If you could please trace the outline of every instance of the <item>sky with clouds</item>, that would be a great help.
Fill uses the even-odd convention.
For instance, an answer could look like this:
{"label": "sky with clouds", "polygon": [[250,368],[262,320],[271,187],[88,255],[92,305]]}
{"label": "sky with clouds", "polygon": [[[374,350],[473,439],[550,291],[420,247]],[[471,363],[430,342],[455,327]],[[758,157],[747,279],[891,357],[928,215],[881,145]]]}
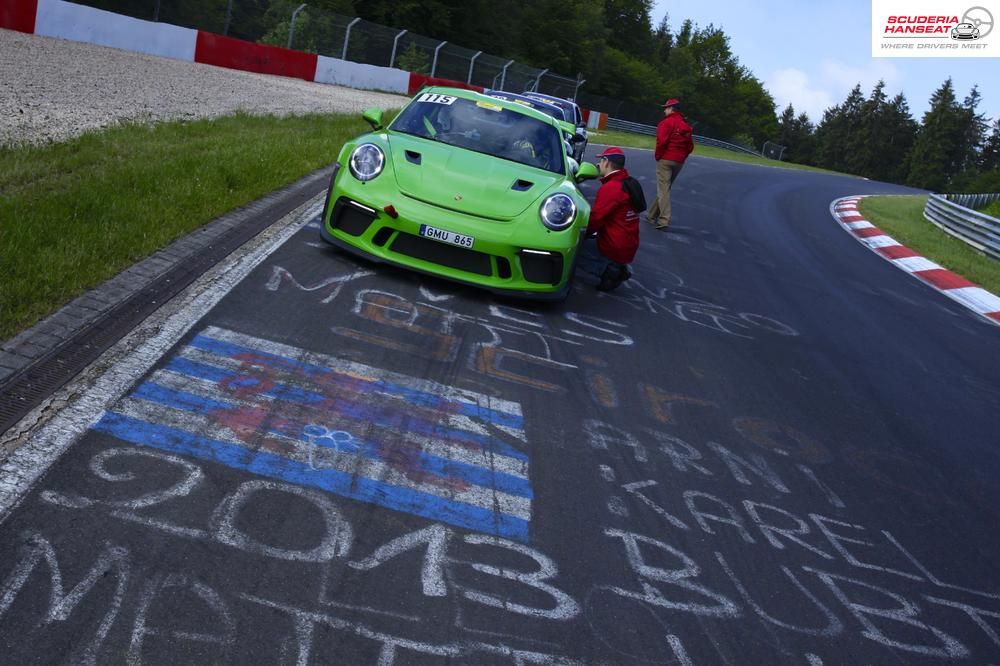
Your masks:
{"label": "sky with clouds", "polygon": [[[1000,58],[872,58],[871,53],[871,0],[769,0],[765,2],[722,0],[655,0],[652,12],[654,28],[667,13],[671,30],[676,34],[684,20],[689,18],[701,27],[711,24],[721,28],[730,39],[730,47],[742,65],[750,69],[775,99],[779,115],[790,102],[797,113],[806,112],[814,123],[819,122],[825,109],[843,101],[858,82],[866,98],[880,78],[886,82],[886,91],[890,98],[902,91],[917,122],[928,109],[931,95],[949,76],[952,80],[960,103],[977,83],[982,99],[978,108],[989,119],[1000,119]],[[941,8],[960,17],[973,5],[985,3],[974,0],[941,0]],[[1000,7],[1000,3],[991,1],[984,4]],[[905,14],[906,0],[899,2]],[[1000,11],[994,11],[996,18],[1000,23]]]}

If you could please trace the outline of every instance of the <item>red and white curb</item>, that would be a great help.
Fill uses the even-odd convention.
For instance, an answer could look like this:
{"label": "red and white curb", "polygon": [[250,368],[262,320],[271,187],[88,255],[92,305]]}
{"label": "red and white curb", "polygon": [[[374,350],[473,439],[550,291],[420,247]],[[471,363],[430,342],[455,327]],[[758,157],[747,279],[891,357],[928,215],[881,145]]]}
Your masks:
{"label": "red and white curb", "polygon": [[920,255],[915,251],[901,244],[864,218],[859,212],[858,203],[863,196],[853,196],[834,200],[830,206],[831,214],[849,233],[865,246],[903,270],[917,277],[940,292],[995,324],[1000,324],[1000,297],[982,288]]}

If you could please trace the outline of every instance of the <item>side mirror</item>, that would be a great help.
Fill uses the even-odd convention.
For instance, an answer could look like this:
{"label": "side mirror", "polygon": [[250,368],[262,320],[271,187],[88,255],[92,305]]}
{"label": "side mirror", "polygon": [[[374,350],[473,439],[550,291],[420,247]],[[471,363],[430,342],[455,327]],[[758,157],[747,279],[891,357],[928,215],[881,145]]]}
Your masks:
{"label": "side mirror", "polygon": [[369,123],[372,126],[373,130],[378,130],[383,128],[383,119],[384,111],[379,108],[369,108],[364,111],[362,115],[363,119]]}
{"label": "side mirror", "polygon": [[592,163],[588,162],[581,163],[574,179],[578,182],[597,178],[599,174],[597,167]]}

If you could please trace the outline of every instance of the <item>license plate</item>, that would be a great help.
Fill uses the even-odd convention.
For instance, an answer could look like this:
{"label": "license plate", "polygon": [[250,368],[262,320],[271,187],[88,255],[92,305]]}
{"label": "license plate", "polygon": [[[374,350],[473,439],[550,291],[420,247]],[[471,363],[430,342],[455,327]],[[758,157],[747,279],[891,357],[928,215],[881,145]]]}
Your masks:
{"label": "license plate", "polygon": [[474,237],[456,233],[426,225],[421,225],[419,231],[420,236],[434,240],[454,245],[468,249],[472,248],[475,240]]}

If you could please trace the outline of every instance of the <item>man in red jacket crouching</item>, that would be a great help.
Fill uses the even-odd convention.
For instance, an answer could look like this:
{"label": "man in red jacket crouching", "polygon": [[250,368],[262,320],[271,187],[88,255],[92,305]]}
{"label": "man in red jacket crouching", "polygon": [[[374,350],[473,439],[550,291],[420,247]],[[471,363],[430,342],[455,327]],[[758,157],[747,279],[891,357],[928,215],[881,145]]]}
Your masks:
{"label": "man in red jacket crouching", "polygon": [[645,202],[640,183],[630,176],[624,167],[625,155],[621,148],[611,146],[598,156],[598,167],[602,184],[597,193],[595,202],[592,208],[587,231],[587,237],[596,237],[596,248],[607,262],[600,276],[600,282],[597,286],[598,290],[611,291],[632,275],[627,265],[633,261],[639,245],[639,212],[645,209]]}
{"label": "man in red jacket crouching", "polygon": [[693,150],[693,130],[678,110],[679,100],[672,98],[663,105],[664,117],[658,125],[654,157],[656,161],[657,196],[648,212],[647,221],[658,230],[667,231],[671,220],[670,190],[688,156]]}

